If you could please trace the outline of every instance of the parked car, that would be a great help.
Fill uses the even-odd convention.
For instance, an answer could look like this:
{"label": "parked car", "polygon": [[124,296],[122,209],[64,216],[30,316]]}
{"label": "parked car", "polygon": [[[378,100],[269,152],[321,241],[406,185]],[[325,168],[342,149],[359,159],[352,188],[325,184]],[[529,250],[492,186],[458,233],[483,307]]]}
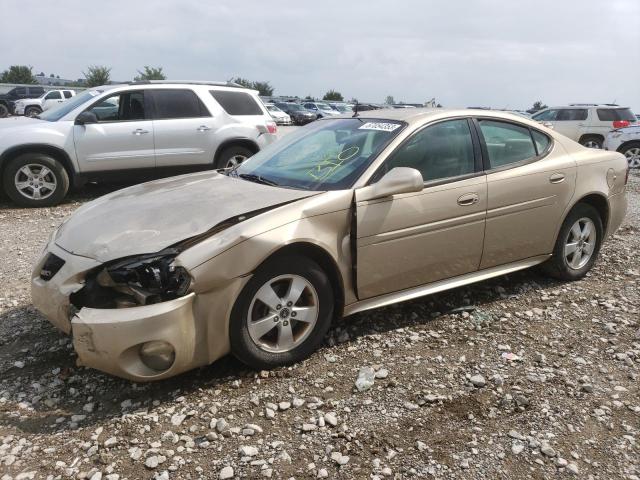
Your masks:
{"label": "parked car", "polygon": [[534,120],[551,124],[554,130],[572,139],[589,148],[602,148],[605,137],[610,130],[635,123],[636,119],[632,111],[628,108],[605,104],[572,104],[568,106],[547,108],[533,115]]}
{"label": "parked car", "polygon": [[333,109],[327,103],[321,102],[305,102],[301,105],[308,110],[314,112],[318,118],[330,117],[340,115],[340,113]]}
{"label": "parked car", "polygon": [[14,115],[24,115],[34,117],[46,110],[61,103],[75,95],[75,90],[51,90],[44,93],[39,98],[29,99],[22,99],[14,102]]}
{"label": "parked car", "polygon": [[45,91],[42,86],[17,86],[8,88],[5,92],[0,91],[0,118],[4,118],[13,113],[14,102],[21,99],[32,98],[36,98],[42,95]]}
{"label": "parked car", "polygon": [[276,102],[275,105],[280,109],[288,114],[291,118],[295,125],[304,125],[313,121],[317,119],[317,115],[314,113],[306,109],[301,105],[297,103],[291,102]]}
{"label": "parked car", "polygon": [[136,381],[163,379],[212,362],[230,352],[252,368],[261,369],[287,365],[308,357],[322,343],[332,319],[460,286],[541,264],[547,273],[563,280],[580,280],[593,266],[603,241],[618,229],[625,215],[627,162],[620,153],[588,149],[537,123],[512,114],[485,111],[400,109],[364,113],[357,117],[323,119],[288,135],[231,171],[197,173],[131,187],[102,197],[82,206],[54,232],[32,271],[32,303],[59,329],[71,335],[81,364]]}
{"label": "parked car", "polygon": [[98,87],[90,89],[43,113],[37,118],[18,117],[0,120],[0,168],[3,190],[16,204],[33,207],[55,205],[64,198],[71,184],[78,186],[85,182],[160,177],[187,171],[234,167],[274,140],[277,126],[254,91],[222,83],[182,83],[151,81]]}
{"label": "parked car", "polygon": [[636,124],[613,130],[606,136],[604,147],[607,150],[621,152],[627,159],[629,167],[635,169],[640,168],[640,124]]}
{"label": "parked car", "polygon": [[265,103],[265,106],[270,114],[274,120],[278,125],[291,125],[292,121],[291,117],[272,103]]}
{"label": "parked car", "polygon": [[329,102],[329,105],[335,110],[341,114],[345,114],[352,113],[353,111],[353,105],[347,103],[339,102]]}

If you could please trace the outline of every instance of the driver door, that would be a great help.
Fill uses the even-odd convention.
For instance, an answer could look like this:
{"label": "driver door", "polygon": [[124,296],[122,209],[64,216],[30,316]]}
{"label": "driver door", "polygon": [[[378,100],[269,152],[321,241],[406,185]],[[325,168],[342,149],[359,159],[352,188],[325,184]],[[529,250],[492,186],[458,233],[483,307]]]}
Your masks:
{"label": "driver door", "polygon": [[479,270],[482,253],[487,203],[487,188],[486,177],[481,170],[479,144],[473,136],[467,118],[443,121],[423,128],[398,147],[385,163],[376,178],[395,167],[411,167],[420,171],[425,181],[424,191],[397,195],[392,197],[360,202],[356,191],[357,231],[357,278],[358,298],[364,299],[429,283]]}
{"label": "driver door", "polygon": [[143,89],[121,92],[101,99],[86,110],[95,114],[98,120],[96,124],[74,125],[74,138],[76,153],[81,172],[92,172],[108,170],[140,169],[155,168],[154,134],[153,123],[149,116],[148,100]]}

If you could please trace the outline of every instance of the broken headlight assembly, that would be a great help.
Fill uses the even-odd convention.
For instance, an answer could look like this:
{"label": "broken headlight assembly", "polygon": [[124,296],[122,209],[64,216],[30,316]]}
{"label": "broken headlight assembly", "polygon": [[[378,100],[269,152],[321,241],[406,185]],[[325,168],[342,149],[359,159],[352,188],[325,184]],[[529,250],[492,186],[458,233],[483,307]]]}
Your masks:
{"label": "broken headlight assembly", "polygon": [[122,308],[154,304],[174,299],[185,295],[188,291],[191,284],[191,277],[185,268],[173,264],[178,251],[173,248],[158,254],[143,255],[119,260],[105,265],[88,275],[83,288],[71,296],[71,303],[78,308],[86,307],[95,308]]}

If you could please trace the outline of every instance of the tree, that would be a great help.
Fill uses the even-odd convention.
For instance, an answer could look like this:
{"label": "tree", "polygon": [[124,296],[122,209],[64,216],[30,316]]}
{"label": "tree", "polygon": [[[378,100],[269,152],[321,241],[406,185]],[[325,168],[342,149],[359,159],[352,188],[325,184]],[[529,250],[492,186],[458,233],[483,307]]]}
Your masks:
{"label": "tree", "polygon": [[151,67],[144,65],[144,71],[138,70],[138,76],[134,77],[134,81],[157,80],[166,80],[166,76],[163,72],[163,67]]}
{"label": "tree", "polygon": [[394,97],[390,95],[386,97],[385,104],[390,105],[391,105],[395,104]]}
{"label": "tree", "polygon": [[324,94],[323,100],[334,101],[343,101],[344,99],[341,93],[333,89],[331,89]]}
{"label": "tree", "polygon": [[32,67],[27,66],[23,65],[14,65],[9,67],[9,69],[4,71],[0,76],[0,82],[4,83],[23,84],[35,84],[37,83],[32,72]]}
{"label": "tree", "polygon": [[230,81],[238,84],[246,88],[257,90],[261,96],[272,96],[274,92],[274,89],[268,81],[251,81],[247,79],[240,77],[234,77]]}
{"label": "tree", "polygon": [[547,108],[547,105],[543,104],[543,102],[541,101],[536,101],[531,109],[527,110],[527,112],[532,113],[534,113],[540,110]]}
{"label": "tree", "polygon": [[92,87],[109,84],[110,80],[110,74],[111,68],[104,66],[92,65],[87,68],[87,72],[82,72],[85,77],[85,85],[88,87]]}

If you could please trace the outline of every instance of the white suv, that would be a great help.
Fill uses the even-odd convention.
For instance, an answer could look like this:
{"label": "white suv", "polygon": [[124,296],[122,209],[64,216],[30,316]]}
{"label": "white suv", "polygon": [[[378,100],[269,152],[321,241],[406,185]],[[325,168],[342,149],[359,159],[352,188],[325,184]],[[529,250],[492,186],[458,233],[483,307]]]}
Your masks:
{"label": "white suv", "polygon": [[34,117],[38,115],[44,111],[54,107],[72,97],[76,95],[74,90],[51,90],[44,93],[38,98],[21,99],[14,102],[14,115],[24,115]]}
{"label": "white suv", "polygon": [[230,83],[179,82],[150,81],[98,87],[90,89],[47,111],[35,118],[15,117],[0,120],[0,175],[5,193],[16,203],[23,206],[48,206],[56,204],[64,198],[71,184],[78,187],[88,181],[126,180],[155,178],[205,169],[234,167],[276,139],[277,126],[255,92]]}
{"label": "white suv", "polygon": [[636,122],[636,118],[629,108],[606,104],[572,104],[568,106],[547,108],[534,114],[531,119],[553,126],[554,130],[572,139],[589,148],[602,148],[606,136],[612,129],[624,127]]}

